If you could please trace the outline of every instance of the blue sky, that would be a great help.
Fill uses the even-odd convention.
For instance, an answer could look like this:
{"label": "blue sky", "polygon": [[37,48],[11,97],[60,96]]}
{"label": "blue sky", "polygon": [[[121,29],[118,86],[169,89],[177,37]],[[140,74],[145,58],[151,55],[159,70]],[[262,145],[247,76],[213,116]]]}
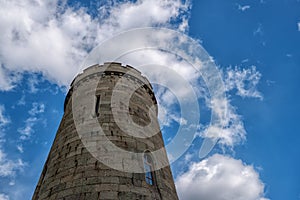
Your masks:
{"label": "blue sky", "polygon": [[[227,124],[221,129],[217,129],[219,142],[205,158],[199,158],[198,153],[204,138],[211,137],[209,124],[210,110],[205,87],[199,98],[199,103],[202,110],[200,124],[201,126],[188,150],[171,165],[178,193],[181,199],[279,199],[300,199],[300,174],[299,147],[300,141],[298,119],[300,97],[298,93],[300,55],[300,0],[223,1],[219,0],[182,2],[178,0],[158,1],[153,0],[127,1],[104,1],[100,3],[96,1],[44,1],[16,0],[0,2],[0,145],[0,200],[30,199],[34,190],[50,148],[63,113],[63,105],[66,92],[71,81],[80,70],[79,64],[96,45],[118,33],[134,28],[149,27],[163,27],[177,30],[198,41],[213,59],[221,74],[225,85],[226,98],[219,102],[228,106],[229,114],[223,119]],[[173,138],[180,123],[185,120],[180,115],[177,99],[164,88],[158,86],[155,91],[160,104],[160,122],[166,143]],[[157,57],[162,66],[165,60],[174,64],[174,70],[192,77],[192,72],[177,60],[167,55],[148,52],[149,56],[143,63]],[[129,56],[122,62],[136,66],[142,63]],[[188,80],[192,82],[200,77],[193,77]],[[202,88],[201,81],[194,87]],[[184,91],[184,87],[177,90]]]}

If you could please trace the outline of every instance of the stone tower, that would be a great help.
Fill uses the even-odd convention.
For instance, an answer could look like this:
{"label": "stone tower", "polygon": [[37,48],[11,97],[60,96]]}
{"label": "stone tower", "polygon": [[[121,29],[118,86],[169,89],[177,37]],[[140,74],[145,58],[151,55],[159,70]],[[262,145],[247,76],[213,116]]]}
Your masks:
{"label": "stone tower", "polygon": [[129,66],[123,66],[119,63],[104,63],[104,65],[94,65],[86,69],[74,79],[65,100],[64,113],[54,141],[32,198],[34,200],[48,199],[59,200],[75,200],[80,199],[84,200],[113,199],[141,199],[174,200],[178,199],[173,179],[164,147],[162,136],[157,119],[157,103],[150,83],[139,71]]}

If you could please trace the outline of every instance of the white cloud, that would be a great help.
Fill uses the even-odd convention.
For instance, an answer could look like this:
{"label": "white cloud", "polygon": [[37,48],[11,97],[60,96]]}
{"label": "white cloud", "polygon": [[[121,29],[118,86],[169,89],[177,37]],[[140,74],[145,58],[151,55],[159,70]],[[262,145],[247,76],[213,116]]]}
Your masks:
{"label": "white cloud", "polygon": [[121,30],[131,29],[129,28],[145,27],[151,25],[156,25],[165,24],[176,18],[181,14],[180,11],[188,9],[189,4],[182,4],[182,1],[178,0],[168,0],[164,1],[150,0],[138,0],[136,3],[128,2],[113,7],[110,12],[110,17],[106,22],[109,27],[117,28]]}
{"label": "white cloud", "polygon": [[[5,126],[10,123],[10,118],[5,115],[4,114],[5,109],[3,105],[0,105],[0,177],[12,177],[15,175],[16,171],[22,170],[24,165],[23,161],[21,159],[15,160],[15,161],[8,158],[2,147],[2,143],[6,140],[2,140],[2,137],[4,137],[4,133],[1,132],[4,130]],[[5,195],[0,193],[0,198],[6,199],[5,198],[7,197]]]}
{"label": "white cloud", "polygon": [[34,116],[38,114],[43,113],[45,109],[45,105],[43,103],[39,103],[36,102],[32,103],[32,107],[31,110],[28,111],[28,113],[32,116]]}
{"label": "white cloud", "polygon": [[297,23],[298,31],[300,31],[300,22]]}
{"label": "white cloud", "polygon": [[[12,89],[18,80],[14,79],[14,75],[25,72],[41,72],[47,79],[56,83],[62,86],[68,86],[78,71],[79,65],[90,50],[102,41],[121,31],[127,30],[131,28],[155,26],[162,26],[169,27],[174,26],[179,27],[183,30],[188,27],[186,17],[184,13],[189,9],[189,2],[183,3],[179,0],[155,1],[157,0],[139,0],[135,3],[126,1],[117,3],[113,5],[105,5],[99,9],[99,15],[94,18],[88,14],[85,8],[76,9],[69,7],[64,3],[58,6],[58,0],[47,0],[43,1],[31,0],[16,0],[12,1],[0,1],[0,13],[2,17],[0,20],[0,28],[3,32],[0,36],[0,58],[1,62],[0,75],[0,90],[8,90]],[[182,24],[174,25],[173,21],[182,21]]]}
{"label": "white cloud", "polygon": [[176,180],[176,185],[178,193],[180,199],[184,199],[195,200],[202,199],[225,200],[267,200],[264,196],[264,183],[260,180],[259,175],[251,165],[247,165],[241,161],[224,155],[216,154],[206,159],[205,159],[198,163],[193,163],[188,171],[179,176]]}
{"label": "white cloud", "polygon": [[33,104],[32,102],[32,107],[28,112],[30,116],[30,117],[25,120],[25,126],[23,127],[18,129],[18,131],[21,135],[20,138],[21,140],[25,140],[29,139],[34,131],[34,127],[38,121],[42,120],[37,117],[37,116],[45,111],[45,106],[43,103],[39,103],[35,102]]}
{"label": "white cloud", "polygon": [[[129,53],[121,58],[125,63],[129,63],[141,71],[149,78],[151,82],[162,84],[164,86],[168,86],[168,89],[175,88],[173,91],[163,89],[156,91],[156,95],[159,105],[159,115],[158,115],[161,126],[170,126],[174,122],[180,123],[182,118],[176,109],[172,109],[177,100],[191,99],[191,94],[180,80],[183,79],[193,87],[195,93],[200,97],[206,98],[206,103],[213,111],[217,119],[215,124],[210,125],[203,131],[199,134],[204,138],[213,138],[215,142],[219,139],[219,143],[225,146],[233,147],[246,139],[246,131],[241,116],[237,114],[236,109],[230,104],[230,100],[225,96],[211,99],[209,96],[209,92],[202,88],[203,86],[197,82],[201,76],[197,70],[188,64],[173,57],[164,52],[162,52],[151,50],[145,50],[137,52]],[[250,69],[241,69],[237,67],[235,69],[227,68],[223,73],[225,91],[236,90],[236,94],[243,97],[252,97],[262,99],[262,95],[257,89],[257,85],[261,77],[261,75],[253,65]],[[167,73],[154,67],[155,64],[167,68],[171,67]],[[171,71],[179,75],[179,77],[171,75]],[[216,90],[222,90],[222,88],[211,86]],[[139,68],[147,63],[150,66]],[[137,57],[142,59],[136,59]]]}
{"label": "white cloud", "polygon": [[[218,118],[217,123],[209,125],[207,128],[201,131],[199,135],[204,138],[210,138],[214,141],[218,141],[224,147],[226,146],[232,148],[236,145],[246,140],[246,130],[245,130],[242,118],[236,111],[235,107],[231,105],[230,100],[227,96],[222,98],[207,99],[207,103],[214,113]],[[233,68],[228,68],[223,71],[223,77],[225,89],[228,92],[232,91],[236,91],[236,95],[240,96],[244,98],[257,98],[261,100],[264,99],[262,95],[257,89],[257,84],[259,83],[261,76],[260,72],[257,71],[255,66],[251,66],[250,68],[241,68],[237,67]]]}
{"label": "white cloud", "polygon": [[0,200],[9,200],[9,196],[5,194],[0,193]]}
{"label": "white cloud", "polygon": [[19,159],[15,161],[8,159],[7,156],[1,148],[0,150],[0,177],[10,177],[15,175],[16,171],[22,170],[24,166],[25,165],[21,159]]}
{"label": "white cloud", "polygon": [[251,66],[250,68],[243,68],[243,69],[236,66],[235,68],[227,68],[227,69],[224,73],[224,80],[227,92],[228,91],[235,89],[237,90],[236,94],[242,97],[248,97],[257,98],[262,100],[263,98],[262,94],[257,90],[257,84],[258,84],[260,80],[262,75],[259,71],[257,71],[255,66]]}
{"label": "white cloud", "polygon": [[18,131],[21,135],[20,138],[21,140],[25,140],[29,139],[32,134],[33,132],[34,134],[34,130],[33,128],[36,123],[38,120],[38,118],[34,117],[29,117],[29,118],[25,120],[25,126],[23,128],[19,128]]}
{"label": "white cloud", "polygon": [[176,110],[171,108],[172,107],[167,107],[163,105],[159,104],[158,119],[161,127],[170,127],[174,121],[180,125],[185,125],[187,124],[187,120],[179,116],[180,115]]}
{"label": "white cloud", "polygon": [[[157,50],[147,49],[142,50],[136,51],[127,54],[121,57],[119,62],[125,63],[133,66],[139,70],[149,79],[151,83],[158,84],[159,86],[155,93],[158,103],[159,108],[158,111],[158,117],[161,126],[170,126],[174,122],[184,124],[186,124],[186,119],[181,116],[177,109],[174,109],[175,104],[184,101],[190,101],[194,94],[200,97],[204,96],[198,95],[203,86],[198,83],[199,79],[201,75],[199,71],[189,63],[183,60],[179,60],[176,56],[170,53]],[[162,39],[158,41],[167,45],[172,42],[172,37],[167,38],[166,40]],[[192,88],[188,90],[187,86]]]}
{"label": "white cloud", "polygon": [[158,102],[158,108],[159,106],[158,113],[158,119],[161,127],[169,127],[175,122],[182,125],[188,124],[187,123],[186,119],[182,118],[175,108],[174,107],[174,106],[177,102],[176,95],[171,92],[170,91],[160,87],[156,92],[156,98]]}
{"label": "white cloud", "polygon": [[245,11],[251,8],[251,6],[249,5],[245,5],[243,6],[238,4],[238,10]]}
{"label": "white cloud", "polygon": [[17,105],[21,105],[19,106],[24,105],[26,104],[25,99],[25,95],[23,94],[21,98],[18,100]]}
{"label": "white cloud", "polygon": [[217,116],[219,116],[219,120],[218,123],[209,126],[201,132],[200,131],[200,136],[204,138],[211,138],[214,140],[218,140],[218,143],[222,145],[223,147],[227,146],[231,148],[238,144],[246,139],[246,130],[245,130],[243,122],[240,115],[237,114],[235,108],[230,104],[228,99],[212,99],[211,102],[211,106],[212,108],[213,106]]}
{"label": "white cloud", "polygon": [[10,121],[9,117],[4,114],[5,110],[5,107],[2,105],[0,105],[0,128],[3,127],[9,123],[10,123]]}
{"label": "white cloud", "polygon": [[[189,1],[171,0],[162,1],[152,0],[139,0],[134,3],[128,1],[116,3],[112,5],[107,4],[98,9],[100,14],[94,18],[84,8],[76,9],[66,6],[57,6],[57,1],[49,0],[42,1],[32,0],[17,0],[13,1],[0,1],[0,14],[5,17],[0,19],[0,29],[4,31],[0,36],[0,59],[2,63],[0,71],[0,88],[11,89],[19,80],[14,80],[6,74],[21,74],[25,71],[31,73],[41,73],[47,79],[61,86],[68,86],[71,81],[78,71],[79,64],[90,50],[105,39],[111,38],[114,34],[133,28],[155,26],[171,27],[184,32],[188,29],[188,11],[191,5]],[[147,50],[126,55],[121,58],[122,64],[129,64],[139,69],[140,65],[153,64],[172,67],[173,71],[185,79],[189,84],[193,85],[194,92],[201,94],[198,81],[201,74],[189,64],[177,58],[175,51],[173,56],[171,53],[152,50]],[[245,132],[241,118],[230,104],[229,99],[213,99],[207,105],[216,107],[216,113],[221,120],[218,124],[207,128],[207,131],[202,134],[203,137],[219,137],[222,144],[232,146],[245,139]],[[226,72],[228,79],[228,91],[234,88],[238,90],[237,94],[246,97],[252,96],[259,98],[260,93],[254,90],[258,80],[246,71],[236,70],[234,76]],[[156,97],[160,102],[159,116],[164,125],[170,125],[173,121],[184,124],[189,121],[171,110],[176,100],[170,93],[166,91]],[[152,81],[160,80],[166,85],[170,85],[176,88],[176,97],[184,99],[191,97],[191,93],[180,83],[176,77],[148,67],[143,73]],[[22,139],[28,139],[33,132],[33,127],[38,120],[35,114],[44,112],[44,108],[37,106],[30,111],[30,116],[25,122],[25,126],[19,129]],[[166,35],[161,35],[160,39],[150,42],[158,42],[168,46],[173,41]],[[146,38],[133,38],[132,42],[146,42]],[[130,45],[125,41],[117,44],[119,48]],[[32,84],[32,92],[36,91],[34,78]],[[192,60],[194,63],[201,65],[201,61]],[[248,6],[244,6],[243,10],[249,9]],[[245,85],[245,81],[253,82]]]}
{"label": "white cloud", "polygon": [[253,32],[254,37],[255,36],[257,35],[262,36],[264,34],[263,29],[263,28],[262,24],[259,23],[257,27]]}
{"label": "white cloud", "polygon": [[1,61],[0,64],[0,91],[8,91],[13,89],[18,81],[22,78],[21,77],[19,73],[13,73],[2,65]]}
{"label": "white cloud", "polygon": [[261,5],[262,4],[265,4],[267,2],[264,0],[260,0]]}
{"label": "white cloud", "polygon": [[18,151],[21,153],[25,152],[24,151],[23,146],[21,144],[16,146]]}
{"label": "white cloud", "polygon": [[29,78],[28,79],[28,83],[29,91],[30,93],[34,93],[38,92],[39,88],[38,90],[37,85],[39,84],[39,80],[37,75],[35,74],[31,74],[33,75]]}

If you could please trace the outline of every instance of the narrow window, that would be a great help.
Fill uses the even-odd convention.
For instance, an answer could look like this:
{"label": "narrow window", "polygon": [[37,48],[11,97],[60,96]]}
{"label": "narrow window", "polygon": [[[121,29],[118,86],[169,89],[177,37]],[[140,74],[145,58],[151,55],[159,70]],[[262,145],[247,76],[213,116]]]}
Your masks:
{"label": "narrow window", "polygon": [[100,102],[100,95],[96,95],[95,109],[95,114],[98,118],[99,114]]}
{"label": "narrow window", "polygon": [[144,163],[145,177],[146,183],[150,185],[154,185],[154,179],[153,164],[151,156],[148,154],[144,154]]}

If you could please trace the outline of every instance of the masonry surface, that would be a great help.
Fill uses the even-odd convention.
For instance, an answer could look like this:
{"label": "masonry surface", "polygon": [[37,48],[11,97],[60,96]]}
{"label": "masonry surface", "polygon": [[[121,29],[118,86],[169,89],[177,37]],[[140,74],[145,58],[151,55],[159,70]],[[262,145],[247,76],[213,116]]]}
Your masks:
{"label": "masonry surface", "polygon": [[[172,175],[164,148],[164,144],[157,120],[157,103],[150,83],[140,72],[129,66],[123,66],[119,63],[105,63],[101,65],[95,65],[88,68],[76,77],[72,83],[65,101],[65,111],[43,170],[33,195],[33,200],[49,199],[58,200],[73,200],[80,199],[84,200],[113,199],[139,199],[174,200],[178,199]],[[159,160],[154,157],[153,166],[156,170],[152,172],[154,184],[147,184],[143,170],[143,157],[135,156],[127,157],[118,151],[134,153],[133,155],[142,155],[147,152],[151,153],[162,148]],[[133,134],[133,124],[144,128]],[[107,141],[118,148],[112,148],[106,145]],[[159,163],[164,163],[163,168],[155,168]],[[116,102],[112,102],[112,96],[119,97]],[[126,107],[126,94],[129,99]],[[103,130],[103,134],[99,132],[99,127]]]}

